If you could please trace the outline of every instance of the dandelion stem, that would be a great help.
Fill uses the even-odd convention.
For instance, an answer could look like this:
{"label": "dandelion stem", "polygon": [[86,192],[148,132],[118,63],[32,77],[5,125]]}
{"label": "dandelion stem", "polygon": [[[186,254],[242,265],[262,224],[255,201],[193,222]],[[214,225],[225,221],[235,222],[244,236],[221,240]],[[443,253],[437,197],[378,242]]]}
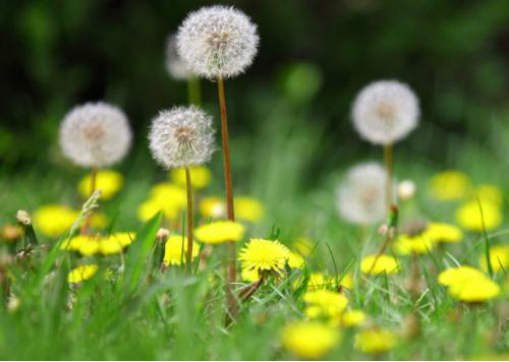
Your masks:
{"label": "dandelion stem", "polygon": [[[93,195],[96,190],[96,184],[98,169],[97,167],[93,167],[90,182],[90,196]],[[81,233],[82,235],[86,235],[90,226],[92,214],[92,212],[90,212],[87,217],[81,229]]]}
{"label": "dandelion stem", "polygon": [[193,230],[194,226],[193,203],[193,193],[191,179],[191,173],[189,167],[186,166],[185,169],[186,180],[187,194],[187,244],[186,267],[186,273],[191,272],[192,270],[191,266],[193,251]]}
{"label": "dandelion stem", "polygon": [[393,159],[392,144],[388,144],[384,146],[384,160],[386,172],[386,204],[388,212],[390,214],[392,203],[392,199],[393,165]]}
{"label": "dandelion stem", "polygon": [[187,83],[188,89],[188,98],[190,105],[200,106],[201,104],[201,91],[200,82],[199,78],[195,76],[191,76],[188,80],[188,85]]}
{"label": "dandelion stem", "polygon": [[[224,173],[227,202],[227,210],[228,220],[234,221],[233,185],[229,152],[228,139],[227,113],[224,86],[224,82],[222,78],[218,77],[217,79],[219,100],[221,115],[221,123],[222,143],[223,153]],[[228,311],[233,311],[236,301],[231,289],[231,284],[235,282],[236,278],[236,267],[235,263],[236,255],[236,248],[235,243],[232,241],[228,243],[228,266],[227,285],[228,307]]]}

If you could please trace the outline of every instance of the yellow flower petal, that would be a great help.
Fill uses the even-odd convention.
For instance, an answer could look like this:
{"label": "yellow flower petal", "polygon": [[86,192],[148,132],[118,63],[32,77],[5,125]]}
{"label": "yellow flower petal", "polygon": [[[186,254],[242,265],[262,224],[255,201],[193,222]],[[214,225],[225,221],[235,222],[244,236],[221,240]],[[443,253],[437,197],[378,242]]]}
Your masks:
{"label": "yellow flower petal", "polygon": [[459,200],[466,196],[470,189],[470,179],[465,173],[453,170],[447,170],[435,175],[430,181],[430,186],[432,194],[436,199],[443,201]]}
{"label": "yellow flower petal", "polygon": [[[192,187],[196,189],[200,189],[204,188],[210,184],[211,177],[211,173],[209,169],[203,166],[194,166],[190,167],[191,181]],[[186,177],[184,168],[179,168],[177,169],[171,169],[170,174],[171,180],[176,184],[182,187],[186,187]]]}
{"label": "yellow flower petal", "polygon": [[[101,189],[101,200],[108,200],[115,196],[121,189],[124,184],[124,180],[123,176],[119,173],[111,170],[101,170],[97,173],[96,180],[96,189]],[[81,179],[78,185],[78,191],[81,196],[85,199],[91,196],[91,176],[90,174]]]}
{"label": "yellow flower petal", "polygon": [[236,222],[228,221],[217,221],[207,224],[203,225],[199,227],[195,230],[195,235],[196,239],[203,243],[212,244],[217,244],[232,241],[236,242],[240,241],[243,237],[245,232],[245,227],[241,224]]}
{"label": "yellow flower petal", "polygon": [[361,261],[361,271],[365,274],[377,275],[385,273],[387,274],[391,274],[399,272],[399,264],[397,260],[391,256],[387,255],[380,255],[373,268],[373,264],[375,263],[376,255],[368,255]]}
{"label": "yellow flower petal", "polygon": [[67,279],[69,283],[79,283],[83,281],[85,281],[93,277],[97,271],[98,270],[98,266],[94,264],[88,264],[90,265],[85,265],[79,266],[69,272]]}
{"label": "yellow flower petal", "polygon": [[336,329],[330,326],[316,322],[296,322],[285,327],[282,337],[282,344],[286,349],[296,356],[302,359],[321,359],[339,342],[340,336]]}
{"label": "yellow flower petal", "polygon": [[495,204],[483,202],[481,206],[476,200],[472,202],[469,202],[460,207],[456,212],[456,222],[462,227],[471,231],[480,232],[485,228],[487,230],[491,230],[500,226],[502,222],[502,210]]}
{"label": "yellow flower petal", "polygon": [[[175,265],[180,265],[187,262],[186,258],[187,246],[187,237],[180,235],[171,235],[167,240],[165,244],[165,248],[164,259],[163,261],[166,266]],[[199,254],[199,245],[193,241],[192,260],[194,260]]]}
{"label": "yellow flower petal", "polygon": [[355,342],[356,348],[360,350],[365,353],[372,354],[377,354],[389,351],[395,347],[397,341],[396,339],[396,335],[387,329],[382,329],[374,328],[361,331],[356,336]]}

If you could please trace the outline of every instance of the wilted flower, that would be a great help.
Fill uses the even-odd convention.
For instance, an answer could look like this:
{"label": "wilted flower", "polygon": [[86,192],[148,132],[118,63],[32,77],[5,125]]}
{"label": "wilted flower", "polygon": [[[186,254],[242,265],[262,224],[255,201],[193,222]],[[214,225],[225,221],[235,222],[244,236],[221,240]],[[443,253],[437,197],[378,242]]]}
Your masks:
{"label": "wilted flower", "polygon": [[360,224],[372,224],[381,221],[385,215],[386,211],[385,199],[386,195],[386,190],[385,186],[386,178],[386,172],[378,163],[364,163],[353,167],[349,170],[347,175],[340,185],[337,190],[337,208],[342,217],[353,223]]}
{"label": "wilted flower", "polygon": [[378,81],[370,84],[360,91],[354,103],[353,110],[353,120],[355,128],[359,133],[361,137],[374,144],[387,145],[391,144],[407,136],[417,125],[420,112],[417,98],[413,91],[406,85],[397,81],[389,80],[391,81]]}
{"label": "wilted flower", "polygon": [[233,77],[243,72],[251,64],[256,53],[259,40],[256,27],[246,15],[233,7],[216,6],[202,8],[195,12],[190,13],[179,29],[177,36],[177,52],[195,74],[211,79]]}
{"label": "wilted flower", "polygon": [[336,329],[329,325],[317,322],[296,322],[285,327],[282,338],[282,342],[285,348],[298,357],[304,359],[321,359],[326,353],[330,351],[339,340],[340,336]]}
{"label": "wilted flower", "polygon": [[199,165],[209,161],[214,150],[214,131],[212,127],[212,117],[197,107],[192,106],[190,107],[176,107],[168,111],[162,111],[153,121],[149,136],[149,146],[156,161],[165,168],[184,167]]}
{"label": "wilted flower", "polygon": [[101,102],[96,103],[88,103],[84,105],[76,107],[67,114],[62,122],[60,130],[60,144],[64,155],[69,159],[78,165],[86,167],[100,167],[109,166],[121,160],[128,152],[131,142],[132,134],[127,118],[123,112],[118,108],[112,105]]}
{"label": "wilted flower", "polygon": [[180,57],[177,52],[177,41],[175,35],[171,35],[168,39],[166,45],[166,69],[168,74],[176,80],[187,80],[193,76],[193,74],[190,70],[187,65]]}

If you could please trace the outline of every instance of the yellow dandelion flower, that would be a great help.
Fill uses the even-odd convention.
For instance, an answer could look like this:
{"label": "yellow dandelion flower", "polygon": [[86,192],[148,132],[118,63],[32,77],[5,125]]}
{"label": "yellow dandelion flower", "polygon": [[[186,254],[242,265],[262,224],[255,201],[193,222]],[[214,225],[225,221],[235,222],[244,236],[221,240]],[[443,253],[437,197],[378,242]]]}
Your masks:
{"label": "yellow dandelion flower", "polygon": [[88,242],[90,238],[90,236],[82,235],[78,235],[74,237],[66,240],[62,243],[60,249],[63,250],[75,251],[79,251],[79,250],[81,246],[84,242]]}
{"label": "yellow dandelion flower", "polygon": [[433,242],[438,243],[459,243],[463,238],[463,233],[460,228],[453,225],[444,223],[430,222],[427,227],[426,234],[430,237]]}
{"label": "yellow dandelion flower", "polygon": [[447,170],[435,175],[430,181],[430,186],[432,194],[436,199],[443,201],[459,200],[466,196],[470,189],[471,185],[469,177],[463,172],[452,170]]}
{"label": "yellow dandelion flower", "polygon": [[[167,240],[165,244],[165,248],[164,257],[163,261],[166,266],[175,265],[181,265],[182,263],[186,263],[187,241],[187,237],[180,235],[171,235]],[[199,246],[197,243],[193,243],[192,260],[194,260],[199,254]]]}
{"label": "yellow dandelion flower", "polygon": [[399,236],[394,246],[397,253],[401,255],[420,254],[426,254],[430,252],[434,247],[434,243],[433,241],[426,232],[414,236],[404,235]]}
{"label": "yellow dandelion flower", "polygon": [[249,282],[255,282],[259,280],[260,278],[258,270],[254,269],[248,269],[244,268],[241,270],[241,274],[242,280]]}
{"label": "yellow dandelion flower", "polygon": [[165,203],[160,199],[150,198],[144,202],[140,205],[137,211],[138,217],[141,221],[145,222],[153,218],[158,212],[162,211],[165,217],[170,220],[173,220],[177,218],[182,210],[180,206],[171,202]]}
{"label": "yellow dandelion flower", "polygon": [[324,316],[327,317],[337,317],[344,311],[348,303],[348,301],[344,294],[334,292],[327,290],[317,290],[304,293],[303,300],[306,302],[307,306],[304,312],[310,318],[315,318]]}
{"label": "yellow dandelion flower", "polygon": [[309,256],[313,250],[314,248],[314,244],[310,239],[305,237],[301,237],[301,238],[296,239],[292,246],[298,253],[305,257]]}
{"label": "yellow dandelion flower", "polygon": [[136,233],[132,232],[118,232],[111,234],[109,237],[117,241],[124,248],[132,244],[136,237]]}
{"label": "yellow dandelion flower", "polygon": [[475,188],[473,197],[473,200],[480,200],[482,204],[489,203],[501,206],[503,202],[503,193],[500,187],[490,184],[482,184]]}
{"label": "yellow dandelion flower", "polygon": [[398,261],[394,257],[387,255],[380,255],[374,267],[373,266],[375,262],[376,255],[368,255],[363,258],[361,265],[361,271],[365,274],[377,275],[385,273],[388,274],[398,273],[400,268]]}
{"label": "yellow dandelion flower", "polygon": [[[493,271],[496,272],[507,270],[509,266],[509,245],[498,245],[490,248],[490,263]],[[479,260],[482,269],[488,272],[488,267],[485,253],[482,253]]]}
{"label": "yellow dandelion flower", "polygon": [[243,269],[252,270],[256,270],[260,273],[267,271],[273,271],[281,275],[283,272],[290,254],[289,249],[278,241],[277,240],[255,239],[251,239],[240,252],[239,259],[241,261]]}
{"label": "yellow dandelion flower", "polygon": [[389,351],[394,348],[397,342],[397,338],[395,334],[389,330],[377,328],[367,329],[359,332],[356,336],[355,341],[355,347],[364,353],[371,354],[377,354]]}
{"label": "yellow dandelion flower", "polygon": [[118,254],[122,252],[123,250],[123,246],[121,242],[116,238],[110,236],[99,241],[99,252],[104,255],[109,255]]}
{"label": "yellow dandelion flower", "polygon": [[483,225],[486,230],[491,230],[497,228],[502,222],[502,211],[500,207],[492,203],[482,203],[482,213],[481,211],[481,207],[477,201],[473,201],[465,204],[456,210],[456,220],[459,225],[464,228],[472,231],[479,232],[483,231]]}
{"label": "yellow dandelion flower", "polygon": [[232,241],[237,242],[241,240],[244,236],[245,231],[245,227],[241,224],[237,222],[229,221],[216,221],[201,226],[196,229],[195,234],[196,239],[203,243],[210,244],[217,244]]}
{"label": "yellow dandelion flower", "polygon": [[218,197],[214,196],[208,196],[210,197],[205,197],[200,201],[199,206],[199,210],[201,214],[204,218],[218,219],[226,216],[226,204],[224,200]]}
{"label": "yellow dandelion flower", "polygon": [[353,310],[348,310],[343,313],[342,314],[340,318],[341,318],[341,325],[344,327],[354,327],[363,325],[367,318],[366,314],[362,311],[361,310],[351,309]]}
{"label": "yellow dandelion flower", "polygon": [[234,198],[235,216],[240,220],[252,222],[256,222],[262,219],[264,212],[263,206],[259,200],[250,197],[244,196],[239,196]]}
{"label": "yellow dandelion flower", "polygon": [[[101,189],[101,200],[108,200],[114,197],[122,188],[124,184],[124,180],[123,176],[119,173],[111,170],[102,170],[97,172],[96,181],[96,189]],[[81,196],[86,199],[91,195],[91,176],[90,174],[81,179],[78,185],[78,191]]]}
{"label": "yellow dandelion flower", "polygon": [[150,194],[152,198],[161,202],[161,204],[166,203],[174,204],[178,208],[185,208],[187,204],[187,196],[186,189],[184,188],[168,182],[167,182],[157,184],[151,189]]}
{"label": "yellow dandelion flower", "polygon": [[79,246],[78,250],[81,255],[86,256],[92,256],[97,254],[100,250],[100,244],[102,240],[98,238],[88,238],[87,240],[83,240]]}
{"label": "yellow dandelion flower", "polygon": [[294,252],[290,251],[289,257],[288,260],[288,265],[293,269],[301,269],[303,268],[305,263],[304,258],[300,255]]}
{"label": "yellow dandelion flower", "polygon": [[315,322],[296,322],[286,326],[283,332],[282,339],[282,344],[286,349],[299,358],[304,359],[315,359],[317,360],[323,358],[327,353],[333,349],[340,339],[340,335],[336,329],[326,324]]}
{"label": "yellow dandelion flower", "polygon": [[[196,189],[202,189],[209,185],[211,180],[211,173],[209,169],[204,166],[190,166],[191,179],[192,187]],[[178,168],[170,170],[170,177],[173,182],[179,186],[186,187],[186,177],[184,168]]]}
{"label": "yellow dandelion flower", "polygon": [[36,229],[48,237],[57,237],[69,230],[80,214],[65,206],[53,204],[55,205],[47,205],[36,210],[33,216],[33,223]]}
{"label": "yellow dandelion flower", "polygon": [[487,277],[483,276],[482,278],[477,278],[471,279],[462,283],[452,284],[448,290],[450,295],[457,299],[465,302],[476,303],[483,302],[497,297],[500,293],[500,286]]}
{"label": "yellow dandelion flower", "polygon": [[484,277],[484,274],[480,271],[472,267],[468,266],[462,266],[458,267],[449,268],[441,272],[438,277],[438,282],[442,285],[446,286],[450,286],[454,284],[462,283],[468,280],[474,279],[475,278]]}
{"label": "yellow dandelion flower", "polygon": [[346,273],[342,278],[340,282],[340,285],[345,288],[352,290],[354,285],[354,282],[353,277],[351,273]]}
{"label": "yellow dandelion flower", "polygon": [[82,265],[77,267],[70,271],[67,277],[68,282],[73,284],[88,280],[94,276],[98,269],[98,266],[94,264],[90,264],[86,265]]}

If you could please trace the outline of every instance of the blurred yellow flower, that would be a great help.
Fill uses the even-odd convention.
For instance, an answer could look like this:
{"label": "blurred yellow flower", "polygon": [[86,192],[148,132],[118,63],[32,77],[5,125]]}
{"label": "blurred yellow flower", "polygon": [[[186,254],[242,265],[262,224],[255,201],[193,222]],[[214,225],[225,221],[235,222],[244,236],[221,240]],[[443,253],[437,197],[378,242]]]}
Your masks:
{"label": "blurred yellow flower", "polygon": [[336,329],[331,326],[322,323],[314,322],[296,322],[286,326],[283,332],[282,339],[282,344],[286,349],[299,358],[304,359],[315,359],[317,360],[322,358],[340,341],[340,335]]}
{"label": "blurred yellow flower", "polygon": [[364,312],[360,310],[352,309],[353,310],[348,310],[341,314],[341,325],[344,327],[353,327],[363,325],[367,318],[365,313]]}
{"label": "blurred yellow flower", "polygon": [[361,331],[357,334],[355,340],[355,344],[356,348],[365,353],[370,354],[377,354],[389,351],[394,348],[397,342],[396,335],[392,332],[386,329],[374,328]]}
{"label": "blurred yellow flower", "polygon": [[78,251],[83,243],[88,241],[90,238],[90,236],[84,235],[78,235],[74,237],[66,240],[60,245],[61,250]]}
{"label": "blurred yellow flower", "polygon": [[293,269],[302,269],[304,266],[305,262],[302,256],[292,251],[290,251],[288,262],[289,267]]}
{"label": "blurred yellow flower", "polygon": [[[509,245],[498,245],[490,248],[490,263],[493,271],[496,272],[507,270],[509,267]],[[488,271],[488,267],[485,253],[482,253],[479,260],[481,267],[484,271]]]}
{"label": "blurred yellow flower", "polygon": [[[101,189],[101,200],[108,200],[115,196],[118,192],[122,188],[124,184],[124,180],[123,176],[119,173],[111,170],[101,170],[97,172],[96,183],[96,189]],[[81,196],[86,199],[91,195],[91,175],[89,174],[80,180],[78,184],[78,191]]]}
{"label": "blurred yellow flower", "polygon": [[397,253],[401,255],[420,254],[426,254],[430,252],[434,247],[433,241],[426,232],[413,236],[405,235],[401,235],[398,237],[394,247]]}
{"label": "blurred yellow flower", "polygon": [[181,208],[185,208],[187,204],[187,194],[186,189],[177,185],[168,182],[164,182],[154,185],[151,190],[150,193],[151,198],[155,199],[163,203],[170,203],[175,205]]}
{"label": "blurred yellow flower", "polygon": [[[196,189],[202,189],[210,184],[211,177],[211,173],[209,169],[204,166],[190,166],[191,181],[192,187]],[[186,187],[186,177],[184,168],[178,168],[170,170],[170,177],[173,182],[179,186]]]}
{"label": "blurred yellow flower", "polygon": [[303,299],[306,303],[307,306],[304,312],[309,318],[326,317],[338,317],[345,309],[348,303],[348,301],[344,294],[338,293],[323,289],[324,290],[309,291],[304,294]]}
{"label": "blurred yellow flower", "polygon": [[110,235],[110,238],[115,240],[124,248],[130,245],[134,241],[136,237],[136,233],[132,232],[117,232]]}
{"label": "blurred yellow flower", "polygon": [[463,233],[460,228],[453,225],[444,223],[430,222],[427,227],[425,232],[430,238],[433,242],[438,243],[459,243],[463,238]]}
{"label": "blurred yellow flower", "polygon": [[[186,263],[187,241],[187,237],[180,235],[171,235],[167,240],[165,244],[165,249],[163,262],[166,266],[175,265],[181,265],[182,263]],[[199,245],[193,242],[192,257],[193,261],[199,254]]]}
{"label": "blurred yellow flower", "polygon": [[272,271],[281,275],[289,258],[290,252],[288,248],[276,240],[256,239],[251,239],[240,252],[239,259],[242,264],[242,268],[249,271],[256,270],[260,274],[264,272]]}
{"label": "blurred yellow flower", "polygon": [[264,212],[263,206],[259,200],[250,197],[244,196],[239,196],[234,198],[235,217],[241,220],[252,222],[256,222],[262,219]]}
{"label": "blurred yellow flower", "polygon": [[118,254],[122,252],[123,250],[123,246],[121,242],[116,238],[110,236],[99,241],[99,252],[103,255],[109,255]]}
{"label": "blurred yellow flower", "polygon": [[473,201],[479,200],[483,203],[491,203],[496,205],[501,206],[503,202],[503,193],[500,187],[490,184],[482,184],[475,188],[473,198],[472,196]]}
{"label": "blurred yellow flower", "polygon": [[501,208],[497,205],[492,203],[484,202],[480,205],[477,201],[473,201],[464,204],[456,210],[456,220],[459,225],[465,229],[477,232],[481,232],[483,229],[490,230],[497,228],[502,222],[503,217]]}
{"label": "blurred yellow flower", "polygon": [[293,244],[293,248],[300,254],[305,257],[309,256],[313,250],[314,246],[314,244],[310,239],[305,237],[301,237],[296,240]]}
{"label": "blurred yellow flower", "polygon": [[259,280],[260,278],[258,271],[259,270],[253,269],[242,268],[241,273],[242,280],[249,282],[255,282]]}
{"label": "blurred yellow flower", "polygon": [[241,224],[236,222],[230,221],[216,221],[206,224],[202,225],[195,230],[195,235],[196,239],[203,243],[212,244],[217,244],[232,241],[236,242],[240,241],[243,237],[245,232],[245,227]]}
{"label": "blurred yellow flower", "polygon": [[142,203],[138,208],[137,213],[138,217],[141,221],[145,222],[149,220],[155,216],[158,212],[162,211],[165,217],[170,220],[173,220],[177,218],[182,210],[181,206],[177,204],[170,202],[166,203],[160,199],[150,198]]}
{"label": "blurred yellow flower", "polygon": [[440,284],[448,286],[448,291],[450,295],[459,300],[467,302],[481,302],[486,301],[495,297],[500,293],[500,287],[494,282],[477,269],[463,265],[462,267],[450,268],[439,274],[438,280]]}
{"label": "blurred yellow flower", "polygon": [[95,255],[99,252],[100,246],[100,239],[96,238],[87,238],[89,239],[83,241],[80,245],[78,250],[81,255],[86,256],[91,256]]}
{"label": "blurred yellow flower", "polygon": [[351,273],[346,273],[342,278],[340,282],[340,285],[345,288],[352,290],[353,288],[354,282],[353,277]]}
{"label": "blurred yellow flower", "polygon": [[[106,227],[108,223],[108,220],[107,215],[101,212],[94,212],[91,217],[91,218],[90,222],[92,227],[98,229],[102,229]],[[76,212],[76,215],[79,215],[79,212]]]}
{"label": "blurred yellow flower", "polygon": [[87,265],[81,265],[70,271],[67,277],[68,282],[73,284],[82,282],[87,280],[93,277],[97,271],[99,267],[95,264],[89,264]]}
{"label": "blurred yellow flower", "polygon": [[41,207],[34,212],[33,219],[34,227],[43,234],[49,237],[57,237],[69,230],[80,214],[64,205],[51,204]]}
{"label": "blurred yellow flower", "polygon": [[226,204],[224,200],[218,197],[214,196],[209,196],[202,199],[199,204],[199,210],[203,217],[206,218],[216,219],[225,217],[226,213]]}
{"label": "blurred yellow flower", "polygon": [[361,269],[362,273],[366,274],[377,275],[385,273],[388,274],[398,273],[400,268],[398,261],[394,257],[387,255],[381,255],[378,259],[375,264],[376,255],[372,254],[364,257],[361,263]]}
{"label": "blurred yellow flower", "polygon": [[443,201],[459,200],[465,197],[469,192],[471,185],[469,177],[463,172],[452,170],[447,170],[439,173],[430,179],[430,188],[433,196],[437,199]]}

